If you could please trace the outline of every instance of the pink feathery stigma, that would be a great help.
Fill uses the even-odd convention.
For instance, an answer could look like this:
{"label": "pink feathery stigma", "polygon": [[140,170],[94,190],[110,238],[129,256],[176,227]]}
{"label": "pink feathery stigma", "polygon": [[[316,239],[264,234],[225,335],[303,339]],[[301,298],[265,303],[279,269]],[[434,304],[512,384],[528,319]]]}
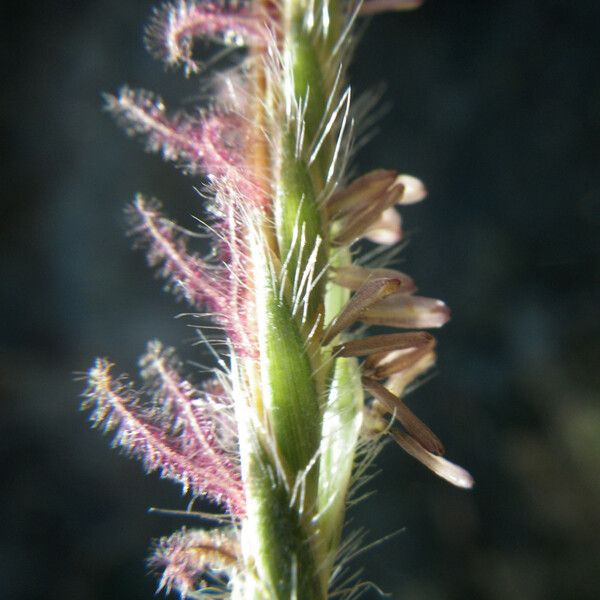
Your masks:
{"label": "pink feathery stigma", "polygon": [[201,170],[202,158],[204,154],[201,129],[197,120],[183,113],[178,113],[171,117],[167,116],[165,106],[161,98],[149,92],[142,90],[133,90],[125,86],[120,91],[118,96],[106,95],[106,106],[120,125],[124,127],[129,135],[146,135],[146,149],[150,152],[161,152],[165,159],[181,164],[186,172],[192,174],[198,174]]}
{"label": "pink feathery stigma", "polygon": [[215,179],[231,180],[236,181],[246,166],[243,156],[247,143],[245,134],[247,127],[240,116],[233,114],[213,114],[206,117],[202,123],[202,138],[205,145],[204,154],[204,171],[208,177]]}
{"label": "pink feathery stigma", "polygon": [[155,546],[153,554],[149,560],[149,565],[154,568],[162,570],[162,575],[158,590],[164,589],[167,593],[176,588],[183,599],[199,588],[202,578],[205,574],[230,576],[237,565],[240,552],[238,539],[230,529],[190,530],[184,528],[167,537],[161,538]]}
{"label": "pink feathery stigma", "polygon": [[[91,419],[96,426],[102,426],[105,432],[115,431],[114,444],[134,456],[141,459],[149,472],[159,470],[162,477],[177,480],[183,487],[184,493],[189,490],[195,495],[205,495],[215,502],[224,505],[235,515],[242,515],[244,511],[239,478],[239,470],[233,463],[215,462],[214,454],[222,451],[206,432],[201,445],[194,445],[196,452],[190,452],[190,442],[183,432],[169,432],[154,413],[140,404],[138,393],[123,378],[113,379],[110,373],[112,365],[106,360],[98,359],[89,373],[89,386],[85,393],[82,408],[92,410]],[[210,428],[204,425],[206,431]]]}
{"label": "pink feathery stigma", "polygon": [[159,414],[170,421],[173,435],[177,436],[183,452],[195,461],[205,480],[204,489],[211,497],[223,498],[232,515],[241,515],[244,510],[244,495],[238,461],[236,457],[237,447],[230,447],[231,435],[221,439],[220,432],[234,427],[233,406],[215,405],[213,397],[199,391],[180,374],[181,364],[172,348],[163,349],[159,341],[149,342],[147,352],[141,359],[142,376],[152,392]]}
{"label": "pink feathery stigma", "polygon": [[106,95],[107,108],[130,135],[141,135],[145,137],[147,151],[155,153],[160,152],[165,159],[179,164],[185,172],[191,175],[205,174],[213,183],[224,184],[254,204],[260,204],[261,192],[247,164],[248,151],[251,146],[248,139],[248,127],[243,117],[236,113],[217,111],[207,112],[195,118],[181,112],[169,117],[161,99],[148,92],[132,90],[124,86],[118,96]]}
{"label": "pink feathery stigma", "polygon": [[237,464],[240,462],[239,447],[239,439],[237,421],[235,417],[235,410],[234,401],[232,397],[225,389],[218,379],[212,378],[202,382],[201,386],[203,399],[204,397],[210,401],[205,403],[206,410],[210,417],[211,421],[215,431],[215,436],[224,452]]}
{"label": "pink feathery stigma", "polygon": [[245,2],[221,2],[186,0],[180,0],[155,11],[154,16],[146,32],[146,43],[150,52],[170,66],[183,64],[187,74],[198,72],[201,66],[192,56],[194,38],[201,38],[217,40],[229,46],[248,46],[257,47],[264,46],[266,41],[266,26],[264,21],[251,11],[250,4]]}
{"label": "pink feathery stigma", "polygon": [[230,340],[241,354],[248,356],[255,355],[257,346],[249,320],[252,313],[249,290],[251,283],[247,275],[245,244],[239,234],[240,221],[233,202],[223,202],[219,193],[220,203],[225,205],[219,209],[219,229],[223,230],[218,247],[220,266],[208,264],[197,256],[188,252],[183,234],[176,225],[163,217],[160,212],[160,206],[157,201],[148,201],[139,195],[129,210],[132,235],[138,239],[138,243],[147,247],[147,259],[151,266],[161,265],[160,274],[168,281],[168,287],[199,311],[208,310],[218,323],[224,327]]}
{"label": "pink feathery stigma", "polygon": [[222,268],[209,265],[193,254],[188,253],[182,234],[173,223],[163,217],[160,212],[160,205],[155,201],[147,201],[139,194],[129,211],[131,226],[131,234],[147,246],[147,258],[151,266],[161,265],[160,274],[168,280],[170,287],[193,307],[199,310],[205,307],[226,319],[228,303],[223,277],[226,273]]}
{"label": "pink feathery stigma", "polygon": [[205,174],[212,180],[230,189],[229,198],[235,197],[256,205],[260,205],[264,203],[262,190],[255,180],[254,174],[248,163],[248,157],[252,145],[249,137],[248,124],[242,116],[234,113],[225,113],[219,114],[215,112],[203,118],[201,125],[203,151],[202,168]]}
{"label": "pink feathery stigma", "polygon": [[224,230],[227,236],[230,251],[228,264],[230,272],[229,282],[231,295],[230,296],[232,310],[231,313],[237,324],[232,329],[232,339],[241,355],[258,358],[259,346],[257,337],[258,327],[256,321],[256,311],[253,274],[245,234],[246,229],[244,225],[243,215],[240,215],[240,210],[244,210],[244,206],[237,206],[232,201],[226,206],[227,211],[224,220]]}

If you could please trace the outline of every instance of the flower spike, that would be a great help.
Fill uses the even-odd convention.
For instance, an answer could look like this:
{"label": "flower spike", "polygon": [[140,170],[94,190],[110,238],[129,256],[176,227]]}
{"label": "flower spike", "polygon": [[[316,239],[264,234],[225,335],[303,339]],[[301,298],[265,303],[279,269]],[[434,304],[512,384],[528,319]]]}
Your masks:
{"label": "flower spike", "polygon": [[[124,377],[112,378],[110,363],[100,358],[90,370],[83,403],[94,424],[114,433],[114,443],[193,494],[215,502],[227,514],[219,515],[220,528],[182,530],[158,541],[149,565],[160,571],[160,588],[191,598],[219,597],[240,600],[325,600],[345,594],[335,588],[346,509],[378,449],[380,436],[389,434],[407,452],[454,485],[469,488],[473,482],[466,471],[442,458],[444,447],[435,434],[406,406],[405,397],[435,364],[435,338],[421,329],[443,326],[451,314],[440,300],[415,295],[417,288],[411,276],[382,264],[396,252],[385,248],[402,241],[404,206],[422,201],[428,193],[421,180],[393,169],[376,169],[350,180],[347,171],[369,102],[355,103],[346,78],[357,17],[387,10],[406,10],[421,3],[416,0],[371,0],[344,2],[301,0],[172,0],[156,11],[146,32],[146,47],[169,66],[181,66],[187,76],[203,69],[195,41],[217,42],[228,47],[215,55],[204,75],[212,95],[208,102],[186,111],[170,111],[157,95],[124,87],[116,96],[106,96],[106,107],[129,134],[142,138],[148,151],[158,153],[196,180],[198,196],[208,199],[209,223],[202,234],[215,238],[207,258],[193,253],[193,236],[163,216],[159,203],[139,195],[128,211],[131,234],[171,289],[219,330],[219,349],[200,331],[218,366],[210,380],[197,384],[172,349],[151,341],[139,363],[143,385],[139,393]],[[404,332],[368,332],[370,325],[409,329]],[[361,256],[358,240],[381,246]],[[225,53],[236,60],[220,60]]]}

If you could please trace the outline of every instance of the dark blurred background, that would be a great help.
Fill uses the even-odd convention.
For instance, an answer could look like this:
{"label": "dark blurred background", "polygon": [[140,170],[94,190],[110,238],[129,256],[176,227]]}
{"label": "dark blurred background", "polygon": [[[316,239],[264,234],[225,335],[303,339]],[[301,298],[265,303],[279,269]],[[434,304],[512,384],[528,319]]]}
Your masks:
{"label": "dark blurred background", "polygon": [[[423,294],[444,298],[453,309],[453,320],[440,333],[438,374],[412,396],[413,405],[445,442],[449,457],[472,470],[478,484],[470,494],[449,487],[390,444],[379,459],[380,473],[371,486],[378,492],[352,511],[353,527],[367,527],[371,541],[403,528],[403,532],[355,561],[383,590],[402,600],[485,599],[600,599],[600,343],[599,328],[600,132],[600,3],[594,0],[431,1],[418,12],[374,18],[361,42],[351,75],[359,92],[386,81],[389,110],[379,123],[379,132],[355,163],[360,171],[383,166],[418,175],[427,182],[430,199],[403,212],[411,243],[402,255],[402,268],[414,275]],[[158,91],[173,105],[190,105],[202,92],[198,79],[185,81],[178,73],[168,73],[144,51],[141,37],[151,4],[142,0],[4,2],[1,6],[3,79],[0,110],[2,148],[0,402],[0,599],[149,600],[156,584],[143,565],[150,539],[180,527],[182,520],[146,514],[147,507],[185,508],[177,486],[143,474],[140,465],[117,454],[77,410],[82,383],[73,380],[97,355],[110,356],[123,371],[136,372],[136,358],[151,337],[179,346],[187,359],[197,358],[191,319],[173,319],[185,307],[175,305],[126,239],[122,208],[138,190],[160,197],[184,226],[195,227],[191,214],[203,214],[193,183],[127,138],[101,109],[101,92],[116,90],[122,82]]]}

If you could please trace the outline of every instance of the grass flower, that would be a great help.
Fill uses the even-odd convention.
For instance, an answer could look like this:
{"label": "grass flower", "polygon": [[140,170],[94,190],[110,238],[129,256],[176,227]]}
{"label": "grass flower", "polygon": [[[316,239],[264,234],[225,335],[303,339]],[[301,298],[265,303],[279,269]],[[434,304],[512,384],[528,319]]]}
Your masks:
{"label": "grass flower", "polygon": [[[352,485],[361,481],[379,440],[388,435],[409,454],[455,486],[469,488],[473,483],[467,472],[445,459],[442,442],[402,399],[406,390],[435,364],[435,338],[420,329],[441,327],[449,318],[449,309],[439,300],[418,296],[412,278],[398,271],[355,260],[354,244],[362,239],[388,247],[403,239],[399,208],[423,200],[427,190],[419,179],[382,168],[350,180],[347,173],[360,111],[354,108],[345,73],[355,41],[354,24],[361,15],[416,7],[420,2],[377,0],[350,2],[301,0],[177,1],[156,11],[147,32],[147,47],[169,67],[182,67],[186,75],[204,74],[193,51],[198,38],[244,49],[237,65],[214,75],[212,104],[193,113],[169,111],[155,94],[124,88],[115,96],[106,96],[106,107],[126,130],[192,177],[206,176],[215,249],[206,259],[190,250],[193,240],[164,216],[159,203],[139,195],[128,211],[132,234],[172,289],[196,311],[210,313],[226,337],[227,349],[211,380],[197,383],[172,350],[152,341],[140,361],[141,390],[122,376],[113,377],[109,361],[100,358],[90,370],[83,406],[90,410],[93,423],[114,434],[114,444],[142,460],[147,469],[179,482],[185,492],[212,500],[226,515],[226,524],[212,529],[180,531],[158,542],[149,565],[161,572],[161,588],[178,591],[182,597],[201,597],[216,593],[242,600],[320,600],[333,594],[343,560],[342,528]],[[374,335],[363,334],[371,324],[406,330]]]}

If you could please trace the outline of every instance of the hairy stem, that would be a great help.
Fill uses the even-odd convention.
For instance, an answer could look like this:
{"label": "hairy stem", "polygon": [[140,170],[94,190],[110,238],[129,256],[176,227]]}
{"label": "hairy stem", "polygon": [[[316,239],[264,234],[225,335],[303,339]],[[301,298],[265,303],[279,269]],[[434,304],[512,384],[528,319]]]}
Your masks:
{"label": "hairy stem", "polygon": [[[323,70],[331,45],[326,23],[311,26],[311,31],[322,29],[319,35],[306,30],[306,6],[297,0],[290,0],[282,4],[281,43],[283,72],[273,73],[259,63],[256,70],[257,85],[264,87],[267,109],[261,104],[257,120],[264,120],[267,136],[279,141],[280,155],[271,158],[270,168],[274,205],[273,229],[277,244],[275,253],[256,235],[252,244],[260,350],[260,400],[251,394],[250,404],[260,409],[243,413],[253,416],[243,419],[247,443],[242,452],[247,499],[247,517],[242,546],[247,564],[254,569],[255,578],[247,580],[243,598],[320,600],[327,597],[330,574],[337,551],[362,407],[359,378],[351,374],[358,371],[355,363],[348,361],[333,374],[329,354],[318,345],[325,322],[325,304],[332,314],[340,311],[348,296],[344,293],[325,294],[329,244],[317,199],[324,191],[335,131],[328,132],[312,165],[308,165],[308,152],[322,131],[327,109],[327,77]],[[329,19],[337,23],[342,19],[341,10],[331,3]],[[325,6],[315,7],[313,19],[323,20]],[[280,89],[283,81],[292,82],[288,89]],[[333,384],[327,401],[326,384]],[[339,438],[340,429],[350,434]]]}

